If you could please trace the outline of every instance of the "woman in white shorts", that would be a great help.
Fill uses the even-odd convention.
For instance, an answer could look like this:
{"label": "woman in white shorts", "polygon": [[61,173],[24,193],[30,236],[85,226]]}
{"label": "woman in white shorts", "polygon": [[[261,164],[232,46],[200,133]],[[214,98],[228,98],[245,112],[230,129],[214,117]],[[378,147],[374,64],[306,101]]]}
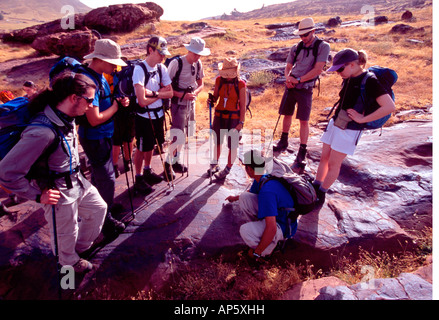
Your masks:
{"label": "woman in white shorts", "polygon": [[364,68],[367,62],[367,54],[363,51],[358,52],[350,48],[342,50],[336,54],[333,61],[333,65],[328,71],[332,72],[335,71],[343,78],[343,86],[340,92],[340,101],[333,117],[330,121],[325,132],[320,139],[323,144],[321,158],[316,177],[313,185],[316,190],[320,205],[324,203],[326,192],[339,176],[341,166],[343,161],[347,155],[353,155],[357,144],[360,138],[364,123],[370,122],[381,118],[391,113],[395,110],[395,105],[391,97],[387,91],[379,82],[376,77],[371,77],[367,78],[365,88],[366,96],[374,102],[367,105],[364,114],[357,113],[353,108],[360,96],[360,84],[367,72]]}

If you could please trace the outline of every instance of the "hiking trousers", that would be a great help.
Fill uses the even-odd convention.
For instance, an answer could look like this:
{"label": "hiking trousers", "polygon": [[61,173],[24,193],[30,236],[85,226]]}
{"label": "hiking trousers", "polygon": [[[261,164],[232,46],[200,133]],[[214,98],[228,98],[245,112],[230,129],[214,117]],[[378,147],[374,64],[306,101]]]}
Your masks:
{"label": "hiking trousers", "polygon": [[[241,210],[244,214],[243,218],[249,222],[243,224],[240,228],[240,234],[245,243],[251,248],[254,249],[257,247],[261,239],[266,226],[265,219],[257,219],[258,211],[258,195],[248,192],[243,192],[239,198],[239,205]],[[274,249],[279,241],[284,240],[283,233],[281,227],[277,223],[277,230],[275,235],[272,241],[262,253],[261,256],[265,256],[271,254]]]}
{"label": "hiking trousers", "polygon": [[[97,189],[79,173],[71,176],[73,186],[71,189],[57,183],[57,187],[61,194],[61,198],[55,206],[56,224],[58,247],[59,261],[61,265],[74,265],[79,259],[78,253],[84,252],[89,249],[98,236],[102,228],[107,209],[107,205],[100,195]],[[48,222],[52,237],[52,244],[53,252],[55,251],[53,234],[52,205],[44,205],[45,214],[45,218]]]}

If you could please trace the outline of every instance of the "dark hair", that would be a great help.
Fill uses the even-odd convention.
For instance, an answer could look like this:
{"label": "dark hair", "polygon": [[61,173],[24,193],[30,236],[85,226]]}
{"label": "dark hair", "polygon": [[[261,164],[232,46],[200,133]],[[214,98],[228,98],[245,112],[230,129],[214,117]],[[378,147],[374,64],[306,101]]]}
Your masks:
{"label": "dark hair", "polygon": [[153,36],[148,40],[146,50],[146,54],[149,55],[149,48],[153,48],[154,49],[153,51],[157,50],[157,46],[159,42],[159,37],[155,36]]}
{"label": "dark hair", "polygon": [[88,88],[96,89],[95,83],[88,76],[70,71],[65,71],[55,77],[52,82],[52,87],[43,91],[30,101],[29,108],[32,115],[42,111],[48,105],[55,107],[69,96],[73,94],[81,96],[85,94]]}
{"label": "dark hair", "polygon": [[252,168],[253,170],[258,169],[263,169],[265,166],[265,159],[258,150],[251,150],[251,151],[247,151],[243,156],[243,164]]}

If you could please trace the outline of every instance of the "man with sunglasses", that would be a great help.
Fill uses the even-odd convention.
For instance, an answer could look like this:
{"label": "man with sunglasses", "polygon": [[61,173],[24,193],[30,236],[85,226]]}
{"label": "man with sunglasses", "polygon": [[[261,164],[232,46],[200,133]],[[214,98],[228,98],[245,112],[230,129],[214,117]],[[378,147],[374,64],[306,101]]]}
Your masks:
{"label": "man with sunglasses", "polygon": [[[168,161],[174,170],[182,173],[187,171],[187,167],[179,162],[180,152],[182,148],[181,141],[185,140],[184,132],[185,128],[189,129],[188,124],[189,120],[193,126],[195,119],[195,102],[198,95],[204,88],[203,80],[204,76],[204,72],[200,57],[210,55],[210,49],[205,47],[205,41],[198,37],[193,37],[189,44],[183,44],[188,51],[186,55],[173,59],[169,64],[168,72],[173,82],[173,90],[174,94],[171,103],[172,126],[171,127],[171,138],[174,140],[169,149]],[[173,169],[169,168],[170,172]]]}
{"label": "man with sunglasses", "polygon": [[[303,161],[305,160],[307,143],[309,134],[309,121],[312,104],[313,88],[316,80],[321,73],[328,59],[330,48],[329,44],[319,39],[315,35],[316,27],[312,18],[305,18],[299,23],[298,30],[294,33],[300,36],[301,42],[293,46],[287,58],[287,64],[285,69],[286,85],[286,89],[282,99],[279,111],[279,115],[284,115],[281,139],[275,147],[273,148],[275,152],[281,152],[287,149],[288,145],[288,136],[296,104],[297,104],[297,110],[296,117],[300,123],[300,147],[294,165],[297,168],[301,167],[303,170]],[[316,56],[314,56],[314,47],[317,47]]]}

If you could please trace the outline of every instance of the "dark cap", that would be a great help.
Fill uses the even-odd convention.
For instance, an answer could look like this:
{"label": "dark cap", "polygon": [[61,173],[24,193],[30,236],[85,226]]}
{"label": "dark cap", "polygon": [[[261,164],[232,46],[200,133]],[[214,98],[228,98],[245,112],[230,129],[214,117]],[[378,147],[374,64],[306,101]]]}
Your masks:
{"label": "dark cap", "polygon": [[167,47],[167,41],[162,37],[161,37],[154,36],[150,38],[147,44],[152,47],[156,49],[161,55],[169,56],[171,55]]}
{"label": "dark cap", "polygon": [[327,71],[329,72],[333,72],[338,70],[345,65],[350,62],[357,61],[359,58],[358,52],[352,49],[348,48],[340,51],[334,56],[332,68],[331,66]]}
{"label": "dark cap", "polygon": [[35,86],[35,84],[31,81],[25,81],[23,85],[25,87],[34,88]]}

